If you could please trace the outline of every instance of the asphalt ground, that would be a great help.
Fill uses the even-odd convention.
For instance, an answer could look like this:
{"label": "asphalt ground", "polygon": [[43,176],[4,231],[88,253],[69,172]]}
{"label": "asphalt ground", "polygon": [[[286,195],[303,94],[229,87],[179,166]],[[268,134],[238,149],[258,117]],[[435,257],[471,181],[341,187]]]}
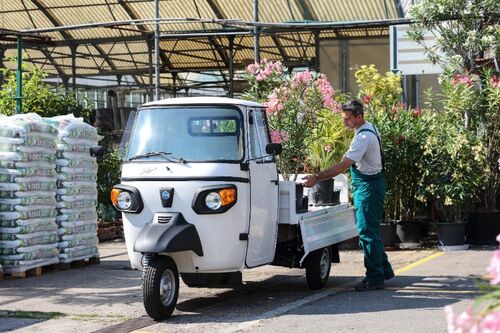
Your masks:
{"label": "asphalt ground", "polygon": [[385,290],[366,292],[354,292],[353,285],[361,280],[364,273],[362,252],[358,250],[340,251],[341,263],[333,265],[327,287],[318,291],[308,290],[304,270],[265,266],[244,271],[244,285],[237,289],[190,288],[181,284],[178,304],[171,320],[156,323],[146,315],[142,304],[141,273],[130,269],[124,243],[117,241],[100,244],[101,263],[63,271],[48,272],[36,277],[0,280],[0,332],[154,332],[322,332],[447,332],[443,306],[452,304],[459,312],[478,294],[474,279],[484,275],[494,248],[475,248],[465,251],[442,252],[432,248],[417,250],[388,252],[389,259],[396,270],[396,277],[388,282]]}

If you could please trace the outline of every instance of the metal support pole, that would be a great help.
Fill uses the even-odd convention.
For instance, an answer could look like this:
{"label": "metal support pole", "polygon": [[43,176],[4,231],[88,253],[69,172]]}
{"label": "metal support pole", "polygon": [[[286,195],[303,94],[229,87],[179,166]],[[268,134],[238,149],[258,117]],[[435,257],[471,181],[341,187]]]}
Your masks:
{"label": "metal support pole", "polygon": [[155,100],[159,100],[160,98],[160,39],[159,20],[158,22],[159,16],[159,0],[155,0],[155,36],[154,34],[155,40]]}
{"label": "metal support pole", "polygon": [[344,91],[348,91],[348,49],[347,40],[342,40],[340,41],[340,45],[341,59],[340,57],[341,65],[341,71],[340,75],[341,75],[340,79],[343,92]]}
{"label": "metal support pole", "polygon": [[176,93],[177,89],[176,84],[177,78],[177,74],[178,73],[174,72],[172,74],[173,87],[172,90],[172,94],[173,98],[176,98],[177,96],[177,91]]}
{"label": "metal support pole", "polygon": [[229,42],[228,54],[229,62],[229,77],[230,81],[229,86],[229,97],[233,99],[234,93],[234,64],[233,60],[234,36],[230,36],[229,38],[228,36]]}
{"label": "metal support pole", "polygon": [[[4,48],[0,48],[0,69],[4,68],[4,62],[3,64],[5,54],[5,50]],[[0,72],[0,89],[3,84],[4,78],[4,76],[2,72]]]}
{"label": "metal support pole", "polygon": [[70,49],[71,51],[71,56],[72,80],[72,90],[74,94],[76,91],[76,57],[77,45],[72,45]]}
{"label": "metal support pole", "polygon": [[[259,28],[256,26],[254,26],[254,58],[256,63],[260,63],[260,49],[259,32]],[[259,20],[258,0],[254,0],[254,21],[256,24]]]}
{"label": "metal support pole", "polygon": [[153,72],[153,56],[154,42],[152,39],[148,39],[148,57],[149,65],[148,70],[149,82],[148,97],[148,101],[153,101],[154,93]]}
{"label": "metal support pole", "polygon": [[320,48],[319,31],[314,31],[315,41],[315,60],[314,64],[315,68],[315,71],[319,73],[320,71]]}
{"label": "metal support pole", "polygon": [[22,113],[22,49],[23,45],[22,36],[20,33],[17,37],[17,73],[16,77],[17,81],[16,92],[16,113],[18,114]]}
{"label": "metal support pole", "polygon": [[420,108],[420,79],[419,75],[415,75],[415,106],[416,108]]}

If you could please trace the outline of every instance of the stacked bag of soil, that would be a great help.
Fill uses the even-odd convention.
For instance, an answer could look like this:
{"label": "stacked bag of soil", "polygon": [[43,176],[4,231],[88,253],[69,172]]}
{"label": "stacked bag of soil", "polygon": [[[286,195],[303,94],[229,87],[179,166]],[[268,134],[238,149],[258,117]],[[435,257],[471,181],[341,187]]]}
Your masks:
{"label": "stacked bag of soil", "polygon": [[96,158],[90,155],[90,148],[97,145],[100,138],[95,128],[83,122],[82,118],[75,118],[72,114],[45,119],[45,121],[58,129],[56,161],[57,180],[56,201],[59,242],[59,258],[61,262],[69,262],[98,256],[97,219],[96,207],[97,203],[97,165]]}
{"label": "stacked bag of soil", "polygon": [[0,263],[3,267],[5,272],[14,272],[33,267],[42,266],[58,262],[58,243],[56,217],[56,141],[58,133],[57,129],[44,122],[42,118],[35,114],[27,114],[8,117],[0,117]]}

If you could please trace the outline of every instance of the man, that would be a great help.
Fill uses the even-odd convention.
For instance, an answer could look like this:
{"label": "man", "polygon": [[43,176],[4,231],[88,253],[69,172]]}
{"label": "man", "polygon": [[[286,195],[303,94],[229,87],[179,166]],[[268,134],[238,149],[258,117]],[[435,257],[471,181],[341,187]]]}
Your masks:
{"label": "man", "polygon": [[343,172],[350,167],[355,210],[356,208],[357,227],[360,245],[364,253],[364,263],[366,270],[366,275],[362,282],[354,286],[357,291],[365,291],[385,288],[384,281],[393,277],[394,273],[385,253],[381,239],[380,228],[385,192],[381,146],[379,135],[373,124],[365,121],[363,107],[359,101],[352,100],[342,105],[341,113],[345,126],[355,130],[355,135],[348,150],[341,161],[328,169],[312,175],[308,175],[303,178],[305,187],[313,187],[318,180],[329,179]]}

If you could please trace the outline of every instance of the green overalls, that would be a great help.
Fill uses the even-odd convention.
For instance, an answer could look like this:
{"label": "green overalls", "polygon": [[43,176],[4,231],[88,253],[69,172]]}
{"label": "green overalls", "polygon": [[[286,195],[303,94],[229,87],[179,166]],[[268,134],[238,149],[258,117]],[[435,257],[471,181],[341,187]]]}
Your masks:
{"label": "green overalls", "polygon": [[[359,243],[364,253],[364,263],[366,270],[366,274],[365,281],[376,284],[384,284],[384,276],[391,276],[393,271],[386,254],[381,239],[380,226],[383,209],[385,193],[385,186],[383,172],[373,175],[365,175],[358,171],[355,165],[350,167],[352,182],[352,187],[356,212],[357,224],[357,229],[359,237]],[[372,132],[377,138],[381,147],[380,139],[376,133],[369,129],[362,129],[357,134],[366,131]]]}

